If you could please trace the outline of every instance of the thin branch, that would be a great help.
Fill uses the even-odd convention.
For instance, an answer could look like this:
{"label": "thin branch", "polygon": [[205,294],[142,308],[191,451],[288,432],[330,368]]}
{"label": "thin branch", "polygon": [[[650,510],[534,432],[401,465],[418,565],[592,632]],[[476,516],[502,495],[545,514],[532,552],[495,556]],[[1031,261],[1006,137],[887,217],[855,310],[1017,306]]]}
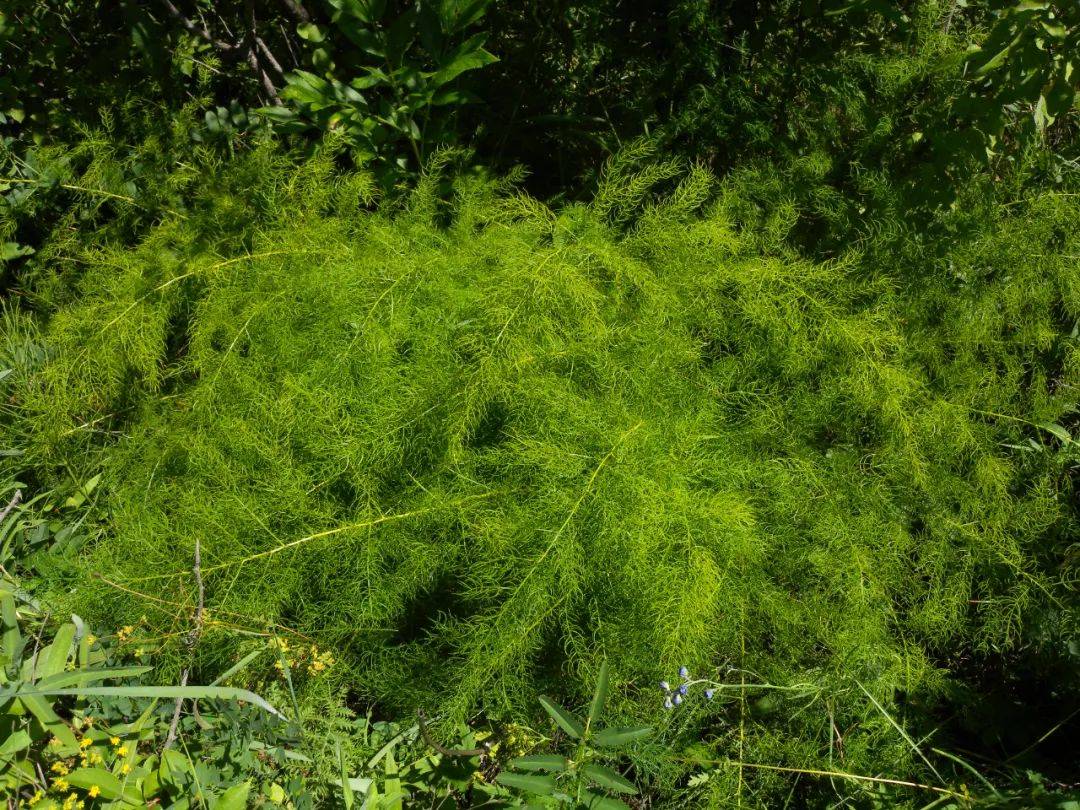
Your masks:
{"label": "thin branch", "polygon": [[246,56],[249,65],[262,85],[264,93],[268,96],[269,100],[276,104],[280,103],[278,97],[277,90],[269,76],[262,67],[256,54],[255,46],[253,44],[248,50]]}
{"label": "thin branch", "polygon": [[291,38],[285,28],[283,24],[279,22],[278,27],[284,41],[291,57],[294,67],[300,67],[300,60],[293,46]]}
{"label": "thin branch", "polygon": [[277,89],[259,60],[258,55],[258,44],[260,40],[257,33],[257,24],[253,0],[245,0],[245,7],[248,19],[248,33],[246,39],[248,47],[246,56],[248,63],[261,83],[268,98],[275,104],[279,103]]}
{"label": "thin branch", "polygon": [[0,524],[2,524],[12,510],[19,505],[23,497],[21,489],[16,491],[8,504],[0,514]]}
{"label": "thin branch", "polygon": [[[193,653],[202,631],[205,600],[205,589],[202,577],[201,564],[201,544],[199,538],[196,538],[195,545],[193,573],[196,581],[198,594],[196,610],[194,620],[194,626],[187,639],[189,654]],[[162,750],[168,750],[177,738],[178,728],[183,702],[183,698],[177,698],[167,737]],[[190,665],[183,670],[181,678],[181,687],[186,686],[190,675]]]}
{"label": "thin branch", "polygon": [[214,37],[205,25],[200,26],[187,17],[169,0],[160,0],[170,16],[174,18],[188,32],[200,37],[223,53],[229,54],[237,51],[238,45],[224,41]]}
{"label": "thin branch", "polygon": [[285,72],[264,41],[261,37],[256,36],[255,41],[262,55],[279,76],[284,77]]}

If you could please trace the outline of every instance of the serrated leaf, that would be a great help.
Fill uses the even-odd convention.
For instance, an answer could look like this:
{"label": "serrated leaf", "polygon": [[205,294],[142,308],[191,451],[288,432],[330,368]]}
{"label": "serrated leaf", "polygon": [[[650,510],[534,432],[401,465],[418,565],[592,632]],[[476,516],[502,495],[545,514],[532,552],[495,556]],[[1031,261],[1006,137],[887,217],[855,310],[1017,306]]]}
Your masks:
{"label": "serrated leaf", "polygon": [[614,727],[601,730],[593,738],[592,742],[601,747],[615,747],[650,735],[654,729],[650,727]]}
{"label": "serrated leaf", "polygon": [[547,796],[552,795],[557,787],[554,777],[511,773],[503,771],[496,776],[495,781],[507,787],[523,790],[536,795]]}
{"label": "serrated leaf", "polygon": [[546,696],[540,696],[539,701],[544,709],[560,727],[573,739],[581,739],[584,734],[584,727],[580,720],[564,708]]}
{"label": "serrated leaf", "polygon": [[568,766],[568,760],[563,756],[552,754],[540,754],[520,757],[510,760],[508,766],[515,769],[530,771],[552,771],[561,772],[566,770]]}

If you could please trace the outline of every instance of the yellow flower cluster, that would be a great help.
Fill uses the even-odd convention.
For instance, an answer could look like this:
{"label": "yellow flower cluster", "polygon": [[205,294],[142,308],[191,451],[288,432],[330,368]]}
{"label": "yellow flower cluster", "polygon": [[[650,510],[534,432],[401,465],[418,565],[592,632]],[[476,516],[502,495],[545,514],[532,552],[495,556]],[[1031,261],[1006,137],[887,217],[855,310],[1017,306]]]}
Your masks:
{"label": "yellow flower cluster", "polygon": [[510,723],[507,727],[506,746],[511,756],[516,757],[521,756],[536,748],[545,738],[528,727]]}
{"label": "yellow flower cluster", "polygon": [[328,651],[320,651],[317,645],[299,645],[293,649],[285,639],[278,637],[272,637],[269,642],[269,647],[279,653],[274,665],[278,671],[284,673],[286,666],[293,672],[304,667],[309,675],[314,676],[320,675],[329,669],[334,663],[333,655]]}

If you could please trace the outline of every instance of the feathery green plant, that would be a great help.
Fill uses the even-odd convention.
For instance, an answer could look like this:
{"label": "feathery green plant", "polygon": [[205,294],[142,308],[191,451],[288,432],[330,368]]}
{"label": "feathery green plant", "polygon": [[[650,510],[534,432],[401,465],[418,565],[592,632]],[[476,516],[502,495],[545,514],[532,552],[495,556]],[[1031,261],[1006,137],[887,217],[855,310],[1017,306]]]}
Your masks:
{"label": "feathery green plant", "polygon": [[[554,210],[477,174],[455,177],[450,190],[435,166],[401,206],[370,212],[370,177],[331,178],[329,157],[291,173],[248,162],[208,184],[201,222],[167,215],[138,245],[84,251],[69,299],[46,312],[40,330],[48,361],[9,378],[19,419],[6,427],[43,480],[93,459],[104,467],[100,513],[111,531],[85,552],[72,600],[91,619],[127,623],[143,615],[166,635],[190,626],[196,602],[189,561],[200,540],[208,611],[227,620],[203,633],[194,669],[232,662],[242,632],[284,627],[335,651],[334,682],[397,712],[438,700],[452,722],[481,707],[492,716],[528,716],[540,690],[579,699],[602,653],[625,684],[654,682],[683,662],[700,672],[729,663],[775,684],[813,684],[813,703],[729,701],[659,725],[659,702],[621,689],[615,719],[658,724],[658,747],[719,723],[708,745],[737,763],[782,762],[828,770],[834,727],[846,729],[847,768],[920,774],[924,764],[891,721],[899,692],[932,703],[947,685],[946,661],[953,652],[1010,647],[1046,610],[1076,616],[1065,553],[1077,526],[1074,506],[1080,302],[1080,205],[1069,195],[1047,195],[980,212],[946,251],[902,230],[868,234],[864,249],[812,264],[782,247],[793,218],[779,208],[762,229],[739,175],[719,185],[703,170],[656,162],[639,146],[609,165],[595,203]],[[690,767],[647,746],[634,759],[641,781],[671,787]],[[726,769],[728,793],[786,791],[785,775],[739,767]],[[251,224],[237,237],[202,230],[217,210]],[[174,678],[184,651],[165,645],[158,672]]]}

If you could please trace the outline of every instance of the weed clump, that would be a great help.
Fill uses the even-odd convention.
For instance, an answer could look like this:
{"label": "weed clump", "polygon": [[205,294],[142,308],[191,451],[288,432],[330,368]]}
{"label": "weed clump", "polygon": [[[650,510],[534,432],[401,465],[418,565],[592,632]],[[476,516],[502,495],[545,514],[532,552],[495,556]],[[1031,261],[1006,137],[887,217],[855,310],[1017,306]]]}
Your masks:
{"label": "weed clump", "polygon": [[[398,712],[436,703],[460,719],[480,705],[495,717],[530,713],[539,689],[581,696],[603,655],[621,679],[648,686],[684,664],[697,674],[731,667],[777,685],[802,684],[798,700],[747,694],[691,714],[717,751],[753,761],[819,766],[828,761],[834,725],[845,728],[852,767],[874,772],[917,757],[866,693],[896,712],[898,692],[931,700],[943,690],[955,651],[1015,645],[1040,611],[1068,609],[1062,558],[1076,524],[1070,473],[1080,355],[1074,324],[1080,319],[1080,205],[1067,197],[1044,196],[1013,209],[997,209],[945,254],[900,229],[834,261],[812,264],[781,247],[792,218],[779,208],[765,228],[752,227],[739,175],[720,185],[707,173],[660,163],[643,173],[625,156],[608,171],[594,205],[553,210],[498,183],[472,177],[446,184],[433,170],[403,205],[371,213],[356,204],[371,188],[362,176],[333,185],[317,165],[288,180],[262,178],[251,195],[262,212],[241,240],[206,241],[185,220],[167,220],[136,247],[87,252],[72,300],[50,311],[41,331],[49,358],[17,378],[27,463],[46,476],[92,454],[106,467],[100,509],[107,533],[79,562],[78,602],[91,619],[146,624],[164,640],[164,671],[194,607],[191,555],[200,540],[208,611],[220,620],[199,643],[204,660],[229,657],[239,634],[286,627],[334,653],[333,677]],[[662,694],[648,687],[615,709],[639,717],[661,713]]]}

